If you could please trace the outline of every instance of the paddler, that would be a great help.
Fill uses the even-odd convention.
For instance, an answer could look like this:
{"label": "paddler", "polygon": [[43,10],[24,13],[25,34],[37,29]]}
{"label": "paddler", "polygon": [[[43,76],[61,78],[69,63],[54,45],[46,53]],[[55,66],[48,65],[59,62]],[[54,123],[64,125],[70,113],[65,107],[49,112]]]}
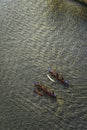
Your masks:
{"label": "paddler", "polygon": [[64,78],[62,77],[63,76],[58,74],[59,81],[60,80],[64,80]]}
{"label": "paddler", "polygon": [[61,74],[58,74],[55,69],[52,71],[53,75],[53,76],[58,77],[59,80],[64,80],[64,79]]}
{"label": "paddler", "polygon": [[51,93],[49,94],[54,95],[54,91],[48,88],[48,93]]}
{"label": "paddler", "polygon": [[57,76],[58,74],[55,69],[52,71],[52,75],[54,76]]}

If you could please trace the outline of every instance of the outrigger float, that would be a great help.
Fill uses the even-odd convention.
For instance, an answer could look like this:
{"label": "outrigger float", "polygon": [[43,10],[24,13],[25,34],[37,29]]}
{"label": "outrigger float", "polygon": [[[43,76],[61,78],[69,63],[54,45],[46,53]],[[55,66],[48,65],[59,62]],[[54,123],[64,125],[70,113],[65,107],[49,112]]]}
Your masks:
{"label": "outrigger float", "polygon": [[34,93],[38,94],[39,96],[43,96],[43,93],[39,91],[39,90],[35,88],[34,91]]}
{"label": "outrigger float", "polygon": [[64,80],[64,78],[54,70],[50,70],[52,69],[50,67],[48,70],[51,75],[52,76],[56,78],[58,80],[65,85],[69,86],[69,82],[66,80]]}
{"label": "outrigger float", "polygon": [[37,82],[34,82],[34,85],[38,88],[34,90],[34,92],[41,96],[42,96],[42,94],[39,90],[39,89],[43,91],[45,93],[54,98],[58,97],[57,96],[54,92],[54,91],[45,86],[44,86],[41,84]]}

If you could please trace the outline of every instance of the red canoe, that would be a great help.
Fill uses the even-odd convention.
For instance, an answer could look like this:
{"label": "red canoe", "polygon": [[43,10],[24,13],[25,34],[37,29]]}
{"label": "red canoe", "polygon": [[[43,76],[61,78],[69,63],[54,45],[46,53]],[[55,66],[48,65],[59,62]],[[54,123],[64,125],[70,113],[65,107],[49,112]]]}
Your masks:
{"label": "red canoe", "polygon": [[56,98],[57,97],[55,93],[54,95],[54,91],[50,89],[45,86],[41,85],[40,83],[34,82],[34,85],[38,88],[39,88],[44,92],[51,96],[51,97]]}

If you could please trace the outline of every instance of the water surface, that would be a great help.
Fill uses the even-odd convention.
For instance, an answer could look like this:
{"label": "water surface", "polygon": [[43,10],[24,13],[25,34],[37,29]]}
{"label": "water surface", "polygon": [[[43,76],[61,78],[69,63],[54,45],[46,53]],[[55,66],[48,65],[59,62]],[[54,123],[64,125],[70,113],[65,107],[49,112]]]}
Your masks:
{"label": "water surface", "polygon": [[[87,8],[81,5],[70,0],[54,3],[49,0],[15,0],[0,0],[0,129],[3,130],[51,130],[87,130],[87,43]],[[57,95],[57,101],[46,95],[41,97],[33,93],[33,81],[39,81],[43,84],[49,86],[54,90]],[[70,86],[68,89],[64,89],[64,86],[59,82],[52,83],[46,76],[48,73],[48,67],[55,69],[64,76],[64,78],[69,80]]]}

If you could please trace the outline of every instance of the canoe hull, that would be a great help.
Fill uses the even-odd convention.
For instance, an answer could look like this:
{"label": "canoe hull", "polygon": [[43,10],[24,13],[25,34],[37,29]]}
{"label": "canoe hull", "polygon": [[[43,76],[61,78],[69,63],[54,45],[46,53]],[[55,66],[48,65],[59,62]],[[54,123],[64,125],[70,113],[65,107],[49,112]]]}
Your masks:
{"label": "canoe hull", "polygon": [[53,69],[52,71],[50,67],[48,70],[50,74],[58,80],[65,85],[69,86],[67,85],[69,85],[68,81],[64,81],[64,80],[59,78],[56,74],[57,74],[57,71],[55,75],[53,72]]}

